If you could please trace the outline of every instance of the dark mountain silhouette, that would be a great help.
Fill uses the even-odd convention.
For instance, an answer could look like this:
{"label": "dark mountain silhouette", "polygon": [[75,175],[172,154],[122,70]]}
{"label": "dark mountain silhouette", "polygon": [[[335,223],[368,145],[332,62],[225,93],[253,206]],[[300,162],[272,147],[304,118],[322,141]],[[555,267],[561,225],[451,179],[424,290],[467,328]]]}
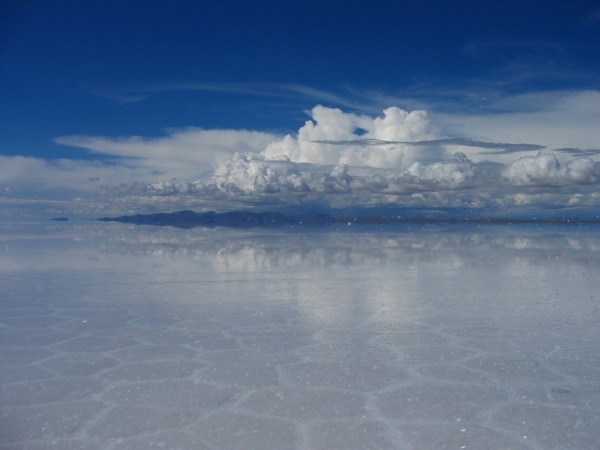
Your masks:
{"label": "dark mountain silhouette", "polygon": [[109,217],[104,217],[97,220],[104,221],[113,221],[127,223],[161,226],[171,226],[181,228],[206,227],[214,227],[219,226],[237,228],[262,227],[281,227],[287,225],[322,226],[331,224],[335,221],[334,217],[324,214],[310,213],[299,215],[286,215],[276,212],[257,212],[239,211],[220,213],[212,211],[200,213],[185,210],[171,213],[140,214],[131,216]]}

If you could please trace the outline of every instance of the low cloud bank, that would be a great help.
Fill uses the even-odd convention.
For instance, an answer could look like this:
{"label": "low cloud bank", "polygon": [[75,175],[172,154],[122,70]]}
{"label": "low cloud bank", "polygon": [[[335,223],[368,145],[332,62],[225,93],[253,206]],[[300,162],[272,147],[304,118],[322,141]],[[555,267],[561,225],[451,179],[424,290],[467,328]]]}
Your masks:
{"label": "low cloud bank", "polygon": [[112,157],[112,161],[46,161],[30,158],[1,157],[0,182],[1,187],[26,185],[27,176],[36,177],[38,185],[49,191],[58,187],[75,192],[104,192],[106,196],[96,198],[94,209],[106,211],[139,212],[185,208],[228,210],[240,208],[264,209],[285,206],[315,206],[333,208],[411,207],[426,208],[468,208],[482,210],[507,210],[513,208],[597,208],[600,200],[600,164],[592,159],[597,153],[574,149],[553,151],[541,145],[524,143],[498,143],[449,136],[438,129],[425,111],[406,111],[396,107],[386,108],[378,117],[344,112],[339,109],[317,106],[309,112],[310,118],[295,134],[282,135],[246,130],[205,130],[194,128],[168,131],[167,136],[158,138],[131,137],[118,139],[74,136],[58,138],[57,143],[79,147],[100,155]]}

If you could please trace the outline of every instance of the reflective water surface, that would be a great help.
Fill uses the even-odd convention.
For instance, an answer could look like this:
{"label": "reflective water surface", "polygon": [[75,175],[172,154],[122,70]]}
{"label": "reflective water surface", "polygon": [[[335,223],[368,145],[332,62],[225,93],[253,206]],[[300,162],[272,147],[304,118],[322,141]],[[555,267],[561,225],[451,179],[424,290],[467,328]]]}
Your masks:
{"label": "reflective water surface", "polygon": [[570,226],[413,226],[262,230],[200,229],[184,230],[92,222],[76,223],[0,225],[0,448],[36,448],[353,449],[511,448],[536,449],[593,449],[600,443],[600,347],[599,306],[600,229]]}

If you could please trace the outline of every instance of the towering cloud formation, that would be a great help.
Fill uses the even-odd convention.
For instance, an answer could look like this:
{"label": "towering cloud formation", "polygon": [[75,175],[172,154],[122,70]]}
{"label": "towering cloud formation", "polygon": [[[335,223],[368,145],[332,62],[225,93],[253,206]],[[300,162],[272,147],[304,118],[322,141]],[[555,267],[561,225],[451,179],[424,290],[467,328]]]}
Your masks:
{"label": "towering cloud formation", "polygon": [[218,196],[221,200],[291,204],[317,204],[327,206],[372,206],[384,204],[414,203],[414,199],[400,198],[417,193],[461,189],[472,186],[476,175],[473,162],[462,153],[450,154],[439,140],[424,111],[407,112],[396,107],[385,108],[382,116],[373,118],[365,115],[349,114],[337,109],[316,106],[311,112],[311,118],[301,127],[296,135],[289,135],[273,140],[262,152],[238,152],[223,163],[210,181],[153,183],[144,191],[155,196],[182,194],[206,198]]}
{"label": "towering cloud formation", "polygon": [[[294,134],[274,139],[260,152],[238,152],[222,163],[210,180],[160,182],[149,185],[135,193],[164,203],[166,197],[175,200],[185,198],[188,205],[194,205],[194,200],[205,206],[215,199],[224,210],[231,201],[237,206],[316,205],[335,207],[372,207],[376,206],[485,208],[496,209],[515,207],[554,207],[596,204],[598,199],[595,189],[600,180],[600,165],[588,156],[561,161],[542,146],[529,144],[501,144],[440,136],[424,111],[408,112],[396,107],[386,108],[379,117],[346,113],[338,109],[316,106],[310,113],[311,118]],[[508,164],[493,161],[494,155],[513,155],[513,161]]]}
{"label": "towering cloud formation", "polygon": [[[417,149],[399,142],[428,140],[436,138],[425,111],[407,112],[394,106],[383,110],[383,117],[372,118],[368,116],[345,113],[338,109],[315,106],[311,113],[312,120],[307,121],[299,130],[296,138],[290,135],[269,145],[261,154],[267,159],[279,159],[283,156],[295,162],[318,164],[344,164],[380,168],[397,169],[406,168],[414,161],[428,156],[423,148]],[[373,145],[366,149],[362,143],[381,141],[381,145]],[[389,145],[390,142],[398,142],[394,145]]]}

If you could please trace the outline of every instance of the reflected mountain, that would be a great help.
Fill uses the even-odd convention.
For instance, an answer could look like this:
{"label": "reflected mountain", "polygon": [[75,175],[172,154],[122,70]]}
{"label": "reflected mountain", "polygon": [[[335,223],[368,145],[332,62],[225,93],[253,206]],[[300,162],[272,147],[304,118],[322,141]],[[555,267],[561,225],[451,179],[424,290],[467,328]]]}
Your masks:
{"label": "reflected mountain", "polygon": [[98,218],[99,221],[129,223],[139,225],[168,226],[185,229],[197,227],[260,228],[280,228],[286,226],[300,226],[317,227],[349,223],[369,225],[408,224],[543,224],[595,224],[600,223],[597,219],[564,218],[535,218],[493,217],[444,217],[410,216],[406,217],[394,216],[381,216],[377,215],[353,217],[341,216],[334,216],[327,214],[311,212],[297,215],[288,215],[278,212],[264,212],[236,211],[221,213],[210,211],[200,213],[188,210],[168,213],[141,214],[126,216]]}

